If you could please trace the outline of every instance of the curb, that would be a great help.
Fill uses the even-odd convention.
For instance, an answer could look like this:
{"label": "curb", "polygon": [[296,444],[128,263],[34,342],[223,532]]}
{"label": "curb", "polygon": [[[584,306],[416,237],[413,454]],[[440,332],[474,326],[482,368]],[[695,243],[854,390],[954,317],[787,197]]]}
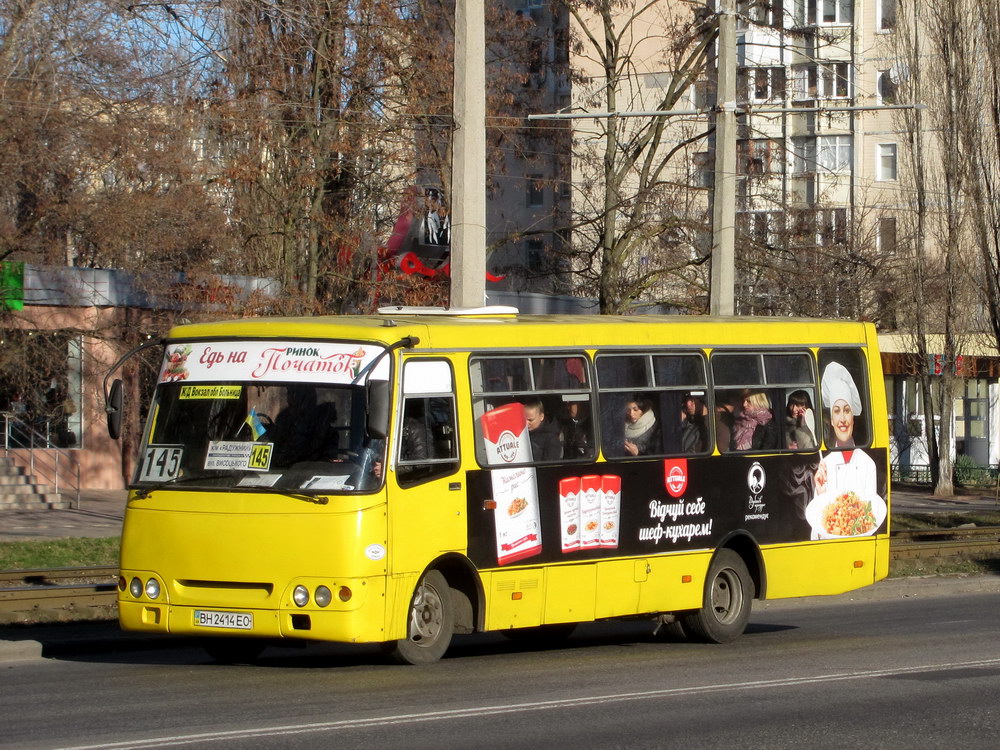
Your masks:
{"label": "curb", "polygon": [[127,633],[119,629],[117,619],[97,622],[69,622],[13,628],[6,632],[0,627],[0,664],[43,659],[129,652],[154,649],[189,647],[196,641],[190,638],[157,634]]}
{"label": "curb", "polygon": [[32,640],[14,641],[0,640],[0,663],[14,663],[24,661],[31,661],[41,659],[43,650],[42,645],[39,641]]}

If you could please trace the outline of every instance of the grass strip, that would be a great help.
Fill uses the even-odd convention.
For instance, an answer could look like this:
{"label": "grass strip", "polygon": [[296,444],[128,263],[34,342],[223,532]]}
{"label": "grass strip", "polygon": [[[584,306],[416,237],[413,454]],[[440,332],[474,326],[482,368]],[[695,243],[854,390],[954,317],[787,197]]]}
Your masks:
{"label": "grass strip", "polygon": [[0,542],[0,570],[44,569],[62,567],[117,565],[119,558],[119,536],[103,538],[66,538],[46,540]]}

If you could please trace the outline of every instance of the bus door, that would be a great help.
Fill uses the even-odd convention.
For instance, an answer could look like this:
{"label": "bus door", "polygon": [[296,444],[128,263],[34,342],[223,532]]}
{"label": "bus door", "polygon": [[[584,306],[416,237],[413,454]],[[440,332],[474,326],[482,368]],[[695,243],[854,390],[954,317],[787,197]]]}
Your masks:
{"label": "bus door", "polygon": [[459,463],[454,371],[449,360],[411,357],[403,361],[400,397],[392,428],[392,448],[390,453],[389,492],[391,543],[390,567],[393,573],[420,573],[429,562],[444,552],[464,549],[466,542],[466,506],[464,482],[458,473]]}

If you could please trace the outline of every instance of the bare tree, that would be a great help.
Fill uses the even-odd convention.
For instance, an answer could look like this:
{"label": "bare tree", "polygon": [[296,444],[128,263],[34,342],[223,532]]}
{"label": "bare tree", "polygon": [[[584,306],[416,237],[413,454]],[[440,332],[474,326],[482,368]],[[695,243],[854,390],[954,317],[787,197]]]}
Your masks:
{"label": "bare tree", "polygon": [[596,295],[602,313],[622,313],[672,279],[681,279],[682,292],[676,298],[689,298],[692,278],[684,273],[703,264],[707,257],[695,239],[703,234],[704,218],[702,209],[692,215],[686,175],[693,145],[703,141],[707,134],[703,124],[664,117],[615,117],[613,112],[674,110],[704,71],[717,32],[715,26],[685,7],[663,2],[619,2],[615,0],[570,0],[566,3],[574,23],[571,44],[580,68],[574,71],[580,105],[587,111],[613,113],[608,117],[598,117],[577,130],[574,158],[580,169],[574,176],[575,203],[572,220],[573,243],[571,263],[579,291]]}

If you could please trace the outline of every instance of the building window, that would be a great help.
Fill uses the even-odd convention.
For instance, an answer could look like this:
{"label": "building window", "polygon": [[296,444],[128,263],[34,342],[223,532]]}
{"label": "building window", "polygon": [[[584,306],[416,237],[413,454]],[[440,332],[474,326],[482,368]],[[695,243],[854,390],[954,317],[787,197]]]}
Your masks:
{"label": "building window", "polygon": [[782,227],[782,212],[754,211],[737,214],[737,226],[746,239],[758,246],[768,246],[775,247],[780,245],[780,231]]}
{"label": "building window", "polygon": [[544,207],[544,190],[542,182],[543,175],[539,174],[529,175],[528,184],[527,203],[528,207]]}
{"label": "building window", "polygon": [[818,92],[820,97],[827,98],[845,98],[851,96],[851,67],[849,63],[843,62],[834,62],[818,65]]}
{"label": "building window", "polygon": [[827,246],[847,243],[847,208],[837,208],[835,209],[826,209],[818,211],[817,220],[817,241],[820,246]]}
{"label": "building window", "polygon": [[791,91],[794,99],[837,98],[846,98],[852,96],[852,66],[846,62],[830,62],[822,64],[813,64],[797,65],[792,67]]}
{"label": "building window", "polygon": [[897,144],[893,143],[887,143],[885,144],[878,144],[877,151],[876,179],[879,181],[893,181],[897,179]]}
{"label": "building window", "polygon": [[817,7],[817,15],[820,24],[849,24],[853,21],[852,10],[853,0],[815,0]]}
{"label": "building window", "polygon": [[738,89],[740,97],[743,101],[765,101],[782,98],[785,90],[785,69],[779,65],[774,67],[754,67],[742,68],[738,73]]}
{"label": "building window", "polygon": [[694,181],[696,187],[709,188],[713,185],[713,166],[710,152],[696,152],[693,157]]}
{"label": "building window", "polygon": [[896,254],[897,246],[897,221],[895,217],[881,217],[878,224],[877,247],[879,253],[885,256],[892,256]]}
{"label": "building window", "polygon": [[890,32],[894,30],[896,25],[896,0],[877,0],[876,5],[876,32]]}
{"label": "building window", "polygon": [[816,172],[816,139],[812,137],[793,137],[792,141],[793,147],[793,171],[798,174],[808,174]]}
{"label": "building window", "polygon": [[850,24],[853,18],[852,11],[853,0],[796,0],[793,11],[794,20],[799,25],[832,24]]}
{"label": "building window", "polygon": [[779,141],[767,139],[745,139],[737,142],[738,156],[738,173],[752,176],[777,173],[783,172],[783,155],[781,145]]}
{"label": "building window", "polygon": [[782,24],[783,14],[783,0],[737,0],[738,27],[746,28],[745,18],[754,24],[772,26],[780,28]]}
{"label": "building window", "polygon": [[525,260],[526,269],[530,272],[537,273],[543,271],[544,261],[544,251],[545,247],[544,243],[541,239],[533,238],[526,241]]}
{"label": "building window", "polygon": [[834,136],[823,136],[817,137],[818,164],[822,169],[833,172],[849,170],[852,164],[852,135],[836,135]]}
{"label": "building window", "polygon": [[890,70],[878,71],[877,84],[878,103],[885,104],[895,104],[898,102],[897,97],[897,92],[898,88],[896,83],[893,79],[893,72]]}

